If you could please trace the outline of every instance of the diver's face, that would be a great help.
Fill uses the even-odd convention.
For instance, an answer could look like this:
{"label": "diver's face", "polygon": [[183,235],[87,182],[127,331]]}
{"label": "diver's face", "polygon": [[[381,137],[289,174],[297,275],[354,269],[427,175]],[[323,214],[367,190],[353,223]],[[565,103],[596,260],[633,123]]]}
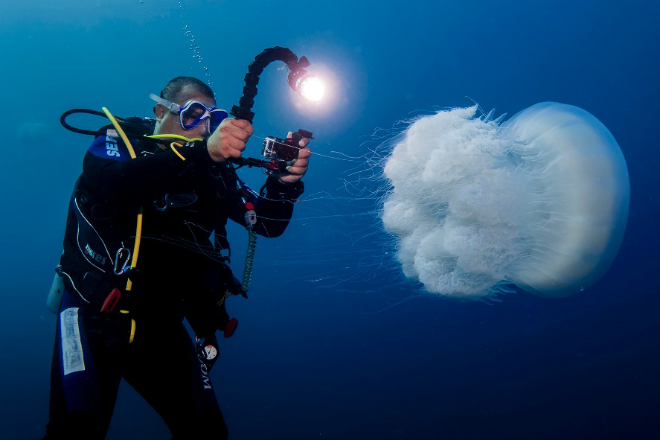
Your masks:
{"label": "diver's face", "polygon": [[[197,126],[189,130],[185,130],[181,125],[179,115],[171,112],[162,105],[157,105],[153,108],[157,120],[157,124],[153,134],[177,134],[188,138],[205,137],[209,135],[208,130],[209,124],[207,119]],[[189,100],[195,100],[200,102],[209,107],[213,107],[217,104],[214,99],[198,92],[194,88],[186,87],[183,92],[181,100],[176,103],[183,107]]]}

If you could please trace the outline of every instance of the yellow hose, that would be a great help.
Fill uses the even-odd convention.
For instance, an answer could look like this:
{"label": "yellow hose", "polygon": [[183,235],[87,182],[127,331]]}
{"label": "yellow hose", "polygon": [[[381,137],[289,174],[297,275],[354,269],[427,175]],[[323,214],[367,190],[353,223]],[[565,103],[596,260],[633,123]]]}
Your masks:
{"label": "yellow hose", "polygon": [[183,147],[183,145],[177,142],[172,142],[170,145],[170,147],[175,154],[183,161],[187,160],[176,150],[176,147],[180,147],[179,148]]}
{"label": "yellow hose", "polygon": [[[140,207],[137,217],[136,233],[134,247],[133,251],[131,264],[131,268],[135,268],[137,264],[140,245],[141,243],[141,235],[143,216],[143,207]],[[132,279],[128,278],[126,286],[126,291],[131,291],[132,287]]]}
{"label": "yellow hose", "polygon": [[[143,207],[140,207],[137,218],[135,241],[132,255],[131,268],[135,268],[137,264],[140,245],[141,243],[141,236],[143,216]],[[109,111],[106,107],[102,107],[102,109],[124,142],[132,159],[137,157],[135,152],[128,138],[116,119]],[[174,139],[181,140],[188,142],[202,141],[202,138],[194,138],[190,139],[180,135],[170,134],[163,134],[161,135],[151,135],[146,137],[157,139]],[[131,328],[129,344],[134,341],[136,329],[136,321],[131,318]],[[182,160],[186,159],[174,148],[181,145],[172,141],[170,147]],[[126,284],[126,291],[129,292],[132,288],[132,281],[129,277]],[[130,313],[126,310],[122,310],[121,313]]]}
{"label": "yellow hose", "polygon": [[182,140],[186,142],[196,142],[204,140],[201,138],[188,138],[181,135],[173,134],[159,134],[157,135],[152,135],[144,136],[151,139],[173,139]]}
{"label": "yellow hose", "polygon": [[132,159],[136,158],[135,152],[132,146],[125,133],[113,115],[109,111],[106,107],[102,107],[103,111],[111,122],[126,145],[129,151],[129,153]]}
{"label": "yellow hose", "polygon": [[[136,234],[132,257],[131,268],[135,268],[137,264],[139,249],[141,241],[141,236],[143,213],[143,208],[140,206],[137,216]],[[107,108],[102,107],[102,109],[117,131],[127,148],[132,159],[137,157],[133,148],[126,134],[117,121]],[[134,340],[136,328],[136,321],[131,318],[131,329],[129,341],[130,345]],[[132,281],[129,277],[126,284],[126,290],[127,292],[131,291],[132,285]],[[127,311],[122,309],[121,313],[130,313]]]}

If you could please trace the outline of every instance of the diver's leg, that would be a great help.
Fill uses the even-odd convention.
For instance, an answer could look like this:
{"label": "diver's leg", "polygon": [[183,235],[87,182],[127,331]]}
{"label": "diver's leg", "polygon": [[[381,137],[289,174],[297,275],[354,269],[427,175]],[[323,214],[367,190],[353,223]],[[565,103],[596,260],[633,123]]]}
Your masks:
{"label": "diver's leg", "polygon": [[58,316],[56,336],[51,375],[50,410],[45,440],[91,440],[104,439],[109,425],[114,406],[120,379],[119,373],[113,364],[114,358],[105,345],[100,329],[94,319],[90,319],[84,303],[72,294],[65,292]]}
{"label": "diver's leg", "polygon": [[227,429],[209,377],[197,355],[191,340],[184,326],[179,323],[175,325],[143,325],[141,335],[139,329],[134,343],[129,347],[130,355],[124,375],[128,383],[135,388],[162,417],[176,440],[207,438],[218,440],[227,439]]}

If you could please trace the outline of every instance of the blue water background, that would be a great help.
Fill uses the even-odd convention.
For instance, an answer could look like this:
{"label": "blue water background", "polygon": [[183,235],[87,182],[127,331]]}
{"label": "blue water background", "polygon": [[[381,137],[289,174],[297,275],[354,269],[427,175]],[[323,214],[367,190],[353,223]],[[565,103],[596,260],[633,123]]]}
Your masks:
{"label": "blue water background", "polygon": [[[56,318],[44,306],[61,246],[68,198],[90,138],[67,132],[58,125],[59,114],[70,108],[108,108],[119,116],[149,115],[153,104],[147,97],[173,76],[211,73],[219,104],[229,108],[240,96],[247,64],[265,47],[286,45],[328,73],[336,84],[330,110],[300,108],[284,83],[284,73],[271,66],[263,75],[255,105],[255,136],[247,150],[256,156],[262,137],[304,127],[314,132],[313,151],[342,160],[313,155],[305,195],[285,236],[274,241],[260,240],[250,300],[232,299],[228,307],[241,323],[236,335],[222,343],[222,357],[211,374],[233,439],[569,439],[660,439],[660,231],[660,160],[657,111],[660,94],[660,4],[657,0],[423,1],[242,2],[195,0],[97,0],[92,2],[27,0],[0,4],[0,67],[3,171],[0,175],[1,228],[0,385],[0,437],[4,439],[39,439],[47,422],[49,373]],[[572,298],[548,300],[517,291],[494,304],[436,299],[421,294],[419,286],[403,279],[392,259],[388,239],[377,219],[376,181],[363,166],[376,145],[375,128],[391,129],[397,121],[444,107],[473,104],[512,114],[534,103],[550,100],[581,106],[599,118],[617,138],[627,160],[632,187],[629,223],[619,256],[606,276],[592,288]],[[163,423],[130,387],[123,384],[108,439],[170,438]],[[246,234],[238,227],[231,232],[239,272]],[[184,25],[193,32],[204,62],[193,59]],[[257,187],[264,177],[254,169],[244,174]],[[168,353],[153,353],[154,368],[167,361]],[[102,120],[79,118],[78,123],[96,128]]]}

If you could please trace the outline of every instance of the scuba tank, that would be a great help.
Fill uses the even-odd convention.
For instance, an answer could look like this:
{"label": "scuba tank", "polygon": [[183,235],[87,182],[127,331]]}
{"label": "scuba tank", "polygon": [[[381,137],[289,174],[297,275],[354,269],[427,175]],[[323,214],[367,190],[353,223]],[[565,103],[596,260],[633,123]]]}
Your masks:
{"label": "scuba tank", "polygon": [[64,291],[64,281],[61,275],[56,272],[53,280],[46,304],[49,310],[55,314],[58,314],[59,312],[60,305]]}

